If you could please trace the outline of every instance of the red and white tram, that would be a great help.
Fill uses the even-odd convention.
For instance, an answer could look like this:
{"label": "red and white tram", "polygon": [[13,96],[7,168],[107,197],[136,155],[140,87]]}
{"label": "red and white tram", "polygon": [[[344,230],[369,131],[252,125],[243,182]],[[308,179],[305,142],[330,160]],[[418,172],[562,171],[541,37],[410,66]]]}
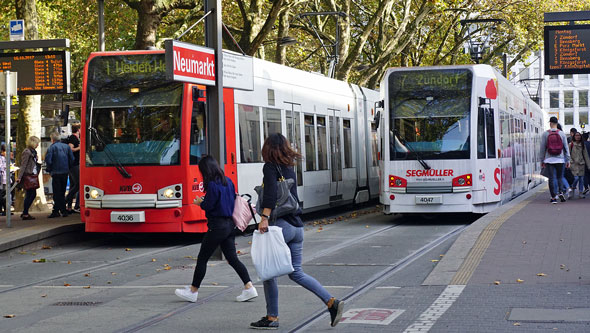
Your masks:
{"label": "red and white tram", "polygon": [[[207,230],[204,212],[192,202],[196,195],[203,195],[202,179],[198,171],[197,162],[207,152],[208,128],[203,87],[165,80],[164,51],[93,52],[85,65],[83,87],[81,149],[81,197],[82,217],[88,232],[203,232]],[[378,92],[335,80],[253,58],[253,91],[246,91],[224,88],[224,114],[226,163],[223,169],[237,186],[239,193],[250,193],[256,198],[253,188],[261,183],[263,162],[261,155],[262,142],[271,132],[282,132],[305,157],[296,167],[299,195],[304,212],[328,207],[366,201],[378,196],[377,130],[373,124],[373,106],[379,98]]]}
{"label": "red and white tram", "polygon": [[542,109],[489,65],[466,65],[460,66],[406,68],[394,68],[387,71],[381,85],[381,96],[383,100],[383,110],[380,127],[383,157],[380,161],[380,199],[386,213],[439,213],[462,212],[486,213],[542,182],[538,154],[540,133],[544,130]]}

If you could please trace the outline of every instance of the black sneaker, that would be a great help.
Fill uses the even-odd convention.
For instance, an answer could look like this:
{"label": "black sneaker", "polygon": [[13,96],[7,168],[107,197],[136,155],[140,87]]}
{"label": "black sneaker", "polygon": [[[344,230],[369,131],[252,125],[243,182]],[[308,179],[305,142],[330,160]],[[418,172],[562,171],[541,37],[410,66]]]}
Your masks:
{"label": "black sneaker", "polygon": [[557,199],[553,198],[549,201],[553,204],[557,204]]}
{"label": "black sneaker", "polygon": [[279,328],[279,324],[278,320],[274,321],[269,320],[266,316],[263,316],[259,321],[251,323],[249,327],[253,329],[254,329],[275,330]]}
{"label": "black sneaker", "polygon": [[559,193],[558,195],[561,202],[565,202],[566,200],[566,199],[563,193]]}
{"label": "black sneaker", "polygon": [[332,307],[328,308],[329,314],[330,312],[331,322],[331,326],[334,327],[338,324],[342,316],[344,306],[344,302],[339,300],[334,300]]}
{"label": "black sneaker", "polygon": [[47,217],[50,218],[54,218],[62,216],[57,212],[53,212]]}
{"label": "black sneaker", "polygon": [[590,193],[590,188],[585,188],[583,192],[584,195],[588,194],[589,191]]}

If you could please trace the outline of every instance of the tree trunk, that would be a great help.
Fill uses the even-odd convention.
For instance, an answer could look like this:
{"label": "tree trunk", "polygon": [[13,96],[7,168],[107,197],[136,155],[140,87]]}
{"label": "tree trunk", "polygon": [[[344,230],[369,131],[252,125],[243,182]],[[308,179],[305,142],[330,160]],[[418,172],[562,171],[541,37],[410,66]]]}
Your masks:
{"label": "tree trunk", "polygon": [[[20,159],[22,151],[26,148],[26,139],[32,136],[36,136],[41,139],[41,95],[27,95],[19,97],[19,107],[20,111],[18,115],[15,160],[16,164],[20,166]],[[36,0],[16,0],[15,3],[17,18],[25,20],[25,38],[28,40],[34,40],[38,39],[38,31],[37,29],[39,20],[36,8]],[[30,209],[32,211],[47,210],[47,202],[44,194],[43,177],[39,177],[40,187],[37,191],[37,196]],[[24,191],[17,191],[15,202],[15,209],[21,212],[23,205]],[[41,148],[40,145],[37,149],[38,156],[41,156]]]}
{"label": "tree trunk", "polygon": [[288,36],[289,32],[290,24],[290,9],[288,8],[283,10],[280,15],[278,20],[279,22],[275,58],[275,62],[284,66],[286,62],[286,54],[287,46],[280,43],[281,39]]}
{"label": "tree trunk", "polygon": [[136,36],[135,47],[136,50],[143,50],[156,45],[156,36],[157,30],[161,22],[162,18],[161,14],[155,11],[154,10],[154,5],[153,1],[142,1],[140,5],[136,9],[138,13],[138,20]]}

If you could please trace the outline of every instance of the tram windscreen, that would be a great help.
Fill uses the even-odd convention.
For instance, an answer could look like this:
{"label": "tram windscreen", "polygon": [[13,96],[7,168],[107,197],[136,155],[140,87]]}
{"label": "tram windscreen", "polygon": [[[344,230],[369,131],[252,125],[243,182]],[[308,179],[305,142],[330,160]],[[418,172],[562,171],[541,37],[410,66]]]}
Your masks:
{"label": "tram windscreen", "polygon": [[423,70],[401,71],[392,72],[388,78],[389,83],[390,143],[390,160],[426,159],[469,159],[470,155],[469,133],[472,74],[468,69],[437,69],[435,70]]}
{"label": "tram windscreen", "polygon": [[86,166],[147,165],[178,165],[180,161],[181,107],[183,84],[179,82],[167,81],[165,77],[165,65],[164,54],[142,54],[94,57],[88,65],[86,119]]}

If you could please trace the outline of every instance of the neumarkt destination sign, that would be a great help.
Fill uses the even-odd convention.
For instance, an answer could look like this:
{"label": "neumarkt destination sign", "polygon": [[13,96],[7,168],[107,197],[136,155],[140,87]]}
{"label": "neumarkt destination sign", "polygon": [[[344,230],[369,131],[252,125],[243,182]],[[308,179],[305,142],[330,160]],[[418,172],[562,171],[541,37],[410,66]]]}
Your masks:
{"label": "neumarkt destination sign", "polygon": [[544,47],[545,57],[545,74],[549,75],[568,74],[586,74],[590,73],[590,25],[571,25],[567,26],[545,26],[544,33],[545,43]]}
{"label": "neumarkt destination sign", "polygon": [[6,71],[17,72],[18,76],[17,89],[18,95],[60,94],[70,93],[70,56],[68,51],[47,51],[43,52],[34,52],[4,53],[0,54],[0,72]]}

